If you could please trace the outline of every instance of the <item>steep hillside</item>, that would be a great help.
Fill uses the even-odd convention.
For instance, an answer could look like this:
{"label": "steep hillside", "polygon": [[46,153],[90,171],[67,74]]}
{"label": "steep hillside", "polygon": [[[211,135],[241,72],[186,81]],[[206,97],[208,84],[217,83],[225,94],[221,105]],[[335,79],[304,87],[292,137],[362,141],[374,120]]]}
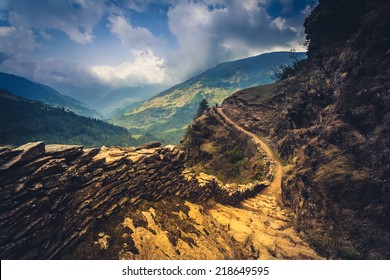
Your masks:
{"label": "steep hillside", "polygon": [[[295,76],[279,82],[275,88],[237,93],[223,103],[223,111],[237,123],[260,135],[265,135],[289,165],[286,169],[283,187],[283,201],[292,208],[297,217],[297,228],[306,232],[312,245],[323,254],[332,258],[347,258],[390,259],[390,225],[387,220],[390,215],[390,133],[390,16],[390,3],[386,1],[343,0],[339,1],[322,0],[305,23],[307,38],[310,42],[307,60],[295,67]],[[272,97],[265,99],[261,96],[268,91]]]}
{"label": "steep hillside", "polygon": [[0,88],[19,96],[32,100],[36,100],[51,105],[55,107],[62,107],[71,111],[79,115],[94,118],[101,118],[100,114],[90,107],[82,102],[68,96],[63,95],[51,88],[45,85],[33,82],[24,78],[15,75],[3,73],[0,73]]}
{"label": "steep hillside", "polygon": [[126,129],[109,124],[102,121],[88,118],[80,116],[62,109],[56,108],[37,101],[28,100],[11,94],[0,89],[0,145],[10,145],[14,146],[31,141],[44,141],[49,143],[77,144],[92,147],[107,145],[118,145],[127,146],[139,144],[139,141],[146,140],[142,139],[134,140]]}
{"label": "steep hillside", "polygon": [[[205,98],[212,104],[219,103],[238,89],[258,85],[265,84],[273,82],[273,78],[274,70],[283,64],[290,65],[295,61],[290,57],[291,53],[287,52],[274,52],[240,60],[224,63],[165,91],[143,104],[139,107],[119,117],[113,118],[110,122],[139,132],[140,134],[148,132],[164,142],[171,143],[178,143],[182,137],[186,128],[191,122],[201,100]],[[297,59],[301,59],[305,57],[305,53],[297,53]]]}
{"label": "steep hillside", "polygon": [[255,144],[249,140],[247,136],[239,134],[235,129],[230,127],[219,115],[214,107],[191,124],[185,134],[182,144],[188,156],[188,163],[191,168],[199,172],[203,172],[214,175],[220,180],[227,183],[244,183],[256,180],[270,179],[272,176],[272,163],[265,155],[257,153],[257,148]]}

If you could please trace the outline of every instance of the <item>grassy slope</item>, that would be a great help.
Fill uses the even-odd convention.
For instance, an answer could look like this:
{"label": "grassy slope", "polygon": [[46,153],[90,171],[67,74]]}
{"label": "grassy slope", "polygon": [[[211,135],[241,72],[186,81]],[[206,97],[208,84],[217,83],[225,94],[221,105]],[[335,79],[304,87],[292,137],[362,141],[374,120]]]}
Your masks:
{"label": "grassy slope", "polygon": [[253,105],[260,105],[264,103],[264,101],[265,101],[276,95],[275,93],[275,89],[276,85],[274,83],[270,84],[259,86],[252,87],[241,90],[234,94],[234,95],[239,96],[239,98],[247,102],[248,104]]}
{"label": "grassy slope", "polygon": [[[281,52],[262,55],[232,62],[224,63],[201,74],[181,84],[175,86],[165,91],[153,98],[134,110],[130,110],[121,116],[111,119],[111,123],[132,129],[140,133],[149,132],[164,142],[171,143],[178,143],[187,127],[191,122],[201,100],[205,98],[212,104],[219,103],[234,92],[242,88],[264,84],[271,83],[273,72],[279,65],[284,64],[292,63],[289,52]],[[298,57],[303,58],[304,54],[300,53]]]}
{"label": "grassy slope", "polygon": [[233,129],[211,108],[202,116],[197,119],[192,124],[187,130],[182,143],[183,147],[186,151],[188,156],[188,163],[191,168],[197,172],[205,172],[217,176],[218,179],[226,183],[247,183],[256,180],[263,180],[265,175],[269,172],[268,158],[258,157],[256,146],[247,135],[239,133]]}

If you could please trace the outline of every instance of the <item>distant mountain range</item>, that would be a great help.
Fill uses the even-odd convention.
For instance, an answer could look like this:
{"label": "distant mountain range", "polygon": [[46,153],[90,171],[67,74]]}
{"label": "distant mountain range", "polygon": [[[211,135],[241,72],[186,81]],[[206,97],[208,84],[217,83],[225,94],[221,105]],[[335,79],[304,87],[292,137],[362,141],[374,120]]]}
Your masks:
{"label": "distant mountain range", "polygon": [[143,102],[149,99],[165,89],[164,87],[157,85],[148,85],[142,86],[128,87],[117,89],[109,93],[97,103],[97,108],[104,118],[109,118],[120,115],[124,113],[134,109],[141,105]]}
{"label": "distant mountain range", "polygon": [[47,143],[75,144],[87,146],[87,147],[112,146],[116,145],[123,146],[135,146],[149,139],[134,139],[125,128],[115,126],[99,120],[92,119],[74,114],[61,108],[56,108],[38,101],[29,100],[12,94],[0,89],[0,146],[10,145],[16,146],[33,141],[43,141]]}
{"label": "distant mountain range", "polygon": [[11,74],[4,73],[0,73],[0,89],[3,89],[16,95],[27,99],[40,101],[46,104],[51,105],[55,107],[62,107],[75,113],[83,116],[95,118],[100,118],[102,117],[97,111],[80,101],[68,96],[62,94],[50,87],[39,83],[33,82],[27,79]]}
{"label": "distant mountain range", "polygon": [[[99,112],[78,100],[62,94],[50,87],[12,74],[0,73],[0,88],[15,95],[31,100],[39,101],[51,106],[49,111],[53,112],[54,107],[64,108],[60,111],[71,111],[78,115],[92,118],[105,119],[110,118],[109,123],[129,129],[134,136],[138,139],[137,143],[152,139],[167,143],[177,144],[181,139],[187,126],[191,123],[200,102],[205,97],[211,105],[219,103],[234,92],[240,89],[258,85],[272,83],[274,72],[280,65],[288,65],[294,62],[290,52],[275,52],[221,64],[156,95],[163,87],[155,85],[121,88],[110,92],[97,103]],[[305,53],[296,53],[296,59],[302,59],[306,57]],[[29,102],[30,107],[36,109],[37,104]],[[62,138],[61,142],[69,142],[68,139]],[[18,103],[26,103],[26,100],[22,99]],[[22,137],[26,141],[31,141],[27,137]],[[27,111],[29,106],[23,104]],[[10,110],[11,120],[14,116]],[[39,107],[44,108],[43,103]],[[69,125],[66,129],[72,129]]]}
{"label": "distant mountain range", "polygon": [[[186,128],[192,120],[199,104],[204,97],[212,104],[219,103],[234,92],[240,89],[274,82],[273,76],[276,69],[281,65],[290,65],[295,61],[291,57],[291,52],[274,52],[239,60],[223,63],[198,75],[159,94],[137,108],[132,107],[125,109],[123,115],[112,118],[109,122],[121,126],[131,129],[133,132],[142,134],[149,133],[153,135],[161,141],[175,144],[179,142]],[[296,58],[299,60],[306,57],[306,53],[296,53]]]}

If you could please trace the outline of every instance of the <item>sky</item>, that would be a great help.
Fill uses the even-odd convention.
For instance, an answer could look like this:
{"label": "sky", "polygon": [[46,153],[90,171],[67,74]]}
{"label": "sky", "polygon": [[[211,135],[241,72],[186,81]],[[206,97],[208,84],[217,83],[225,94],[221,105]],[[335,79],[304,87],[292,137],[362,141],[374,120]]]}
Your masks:
{"label": "sky", "polygon": [[77,98],[90,104],[112,90],[124,87],[158,85],[168,88],[223,62],[275,51],[295,49],[299,51],[305,51],[303,45],[305,38],[303,23],[312,8],[307,0],[133,0],[0,0],[0,72],[15,74],[53,87],[63,93]]}

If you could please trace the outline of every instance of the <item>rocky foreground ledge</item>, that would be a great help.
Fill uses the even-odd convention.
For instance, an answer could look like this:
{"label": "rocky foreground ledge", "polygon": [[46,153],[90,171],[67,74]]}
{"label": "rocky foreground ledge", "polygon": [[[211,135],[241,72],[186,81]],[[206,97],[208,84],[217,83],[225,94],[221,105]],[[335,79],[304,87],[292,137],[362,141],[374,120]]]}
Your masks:
{"label": "rocky foreground ledge", "polygon": [[124,148],[120,147],[84,149],[83,146],[59,145],[46,145],[41,142],[35,142],[13,149],[0,147],[0,258],[5,259],[49,259],[61,257],[62,253],[73,246],[94,226],[128,205],[135,205],[142,199],[156,201],[173,195],[193,201],[204,201],[211,198],[224,204],[234,204],[257,193],[268,185],[267,181],[237,186],[233,188],[220,182],[214,177],[203,174],[196,175],[185,169],[185,153],[172,145],[164,146],[156,142],[133,148]]}

